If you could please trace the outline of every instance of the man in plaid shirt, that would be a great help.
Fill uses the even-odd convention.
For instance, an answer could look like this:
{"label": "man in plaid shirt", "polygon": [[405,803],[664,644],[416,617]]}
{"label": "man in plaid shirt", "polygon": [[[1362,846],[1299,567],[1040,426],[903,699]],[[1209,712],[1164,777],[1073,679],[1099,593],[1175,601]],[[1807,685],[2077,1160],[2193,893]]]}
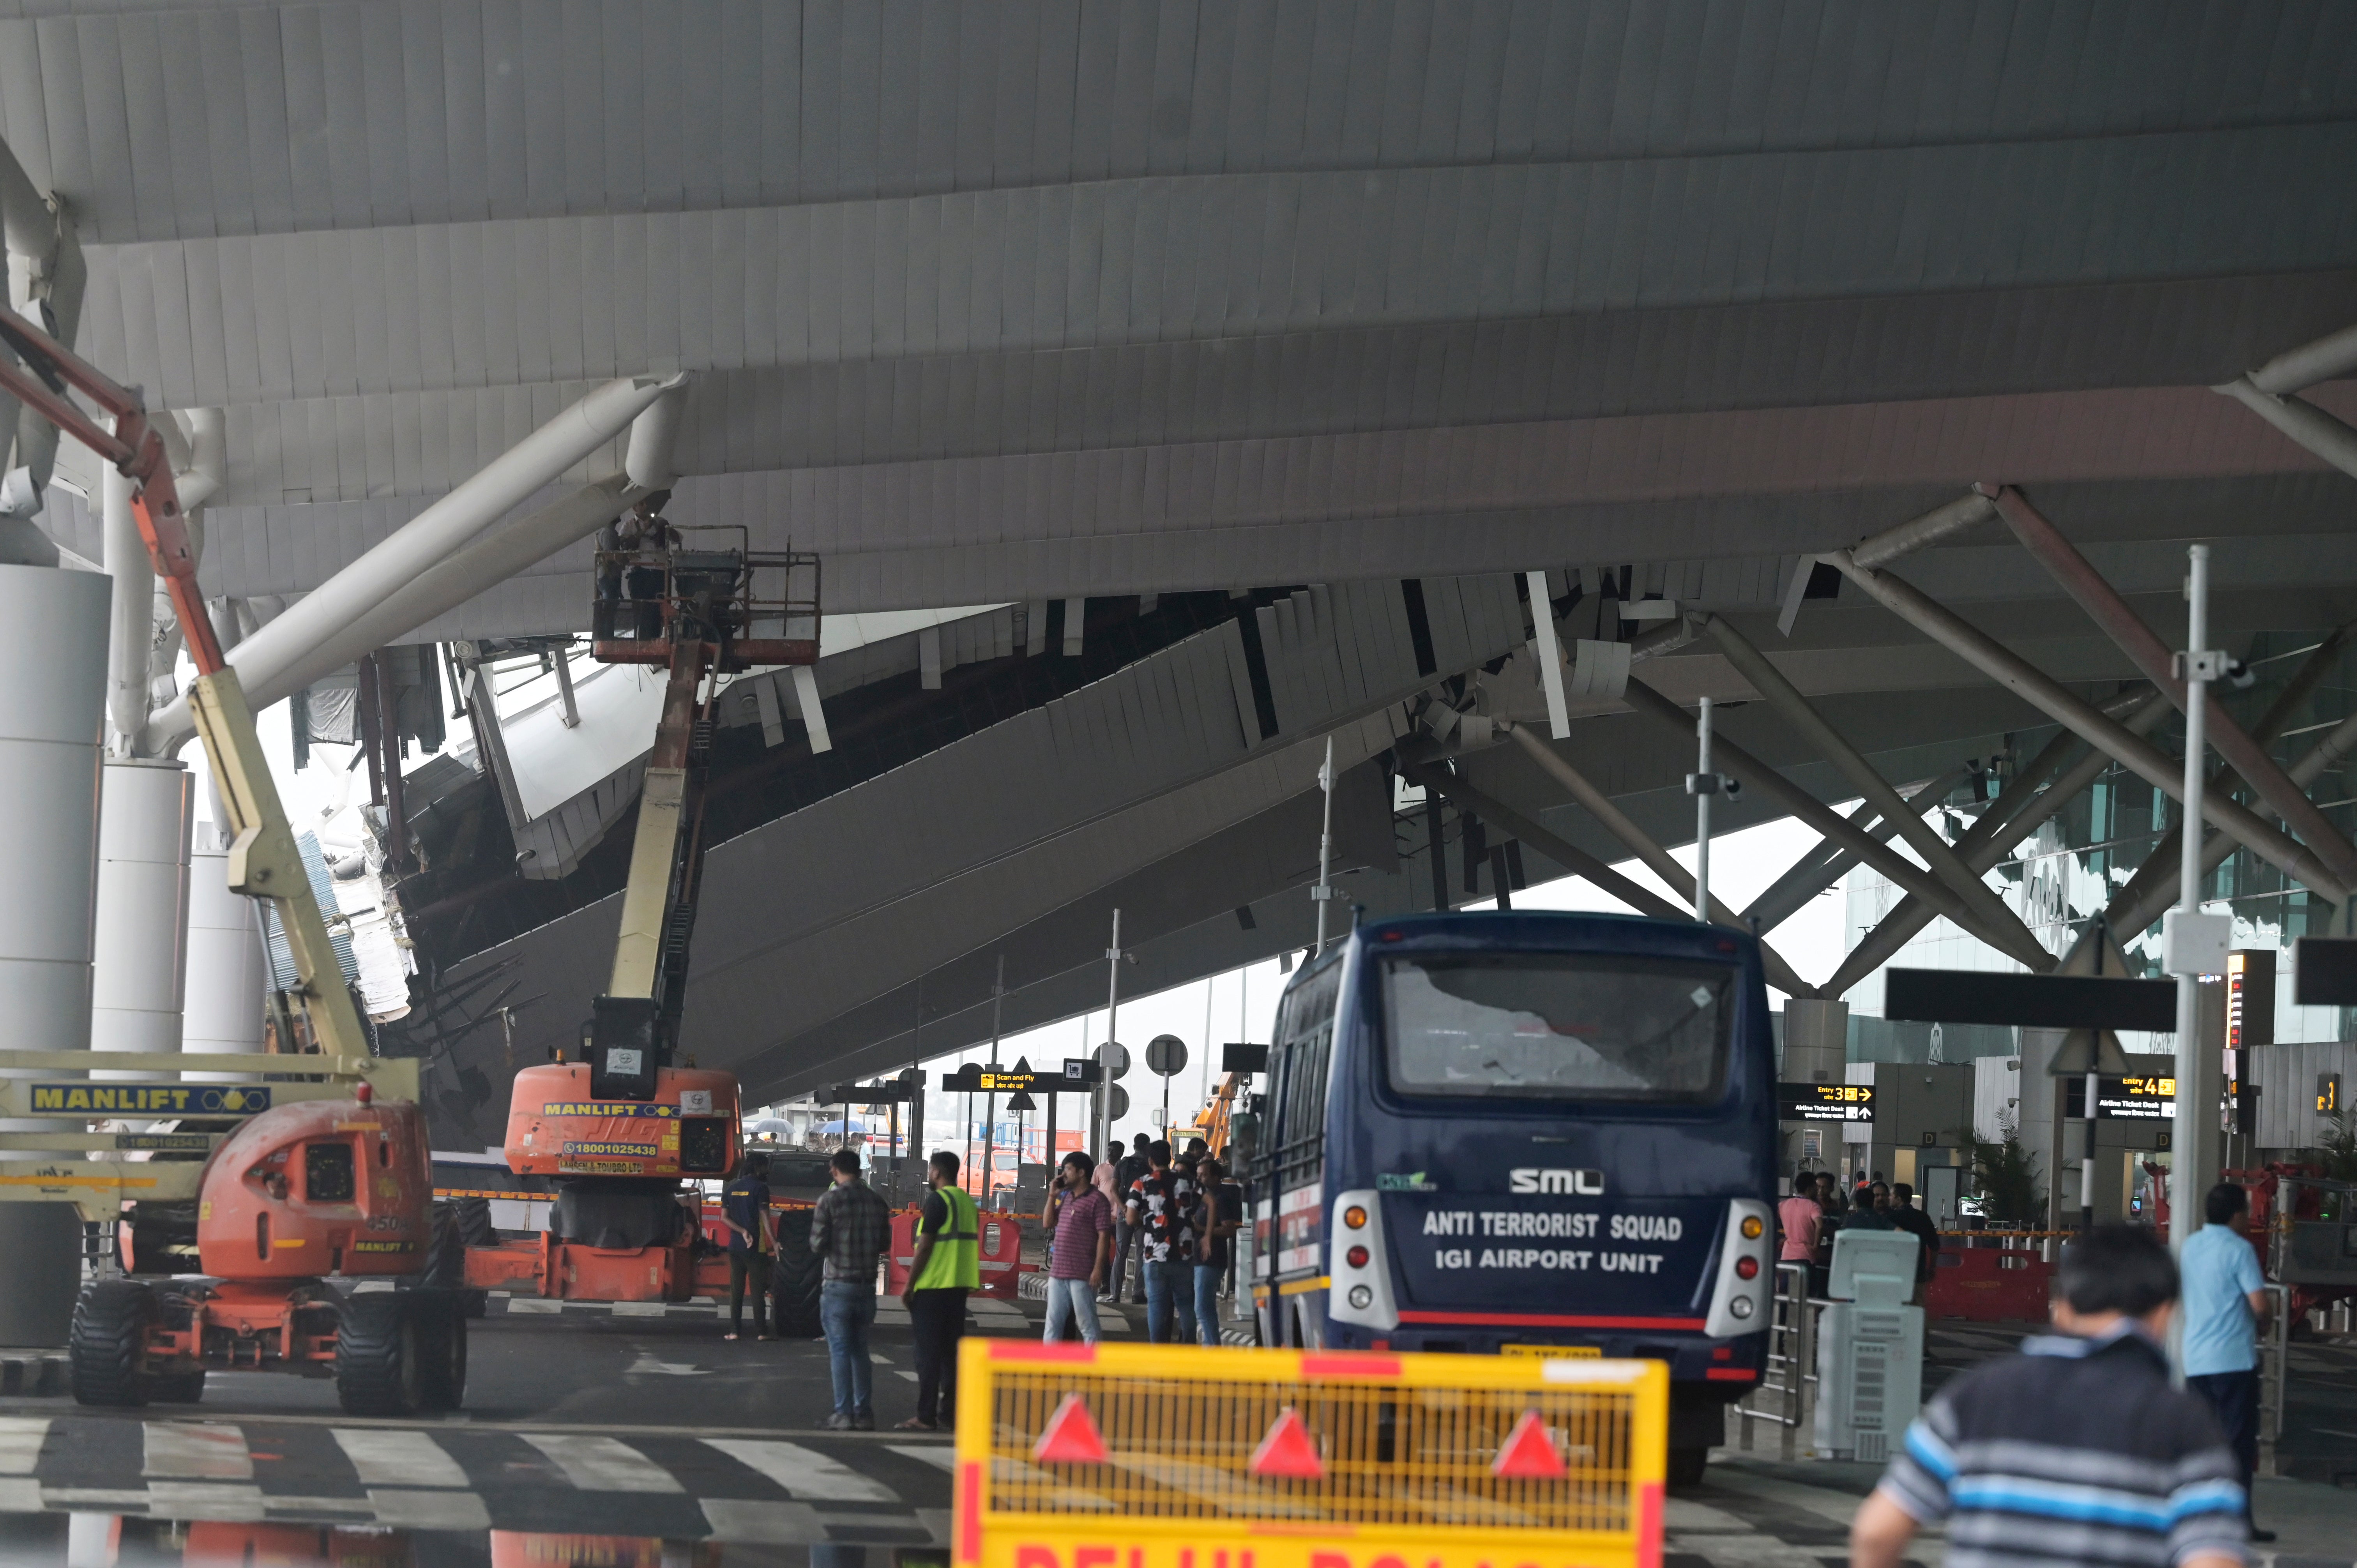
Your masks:
{"label": "man in plaid shirt", "polygon": [[877,1261],[889,1243],[891,1215],[883,1199],[863,1183],[858,1153],[845,1146],[832,1156],[834,1186],[816,1202],[809,1231],[809,1246],[823,1262],[820,1314],[829,1349],[834,1408],[823,1425],[830,1430],[873,1430],[872,1370],[868,1337],[876,1315]]}

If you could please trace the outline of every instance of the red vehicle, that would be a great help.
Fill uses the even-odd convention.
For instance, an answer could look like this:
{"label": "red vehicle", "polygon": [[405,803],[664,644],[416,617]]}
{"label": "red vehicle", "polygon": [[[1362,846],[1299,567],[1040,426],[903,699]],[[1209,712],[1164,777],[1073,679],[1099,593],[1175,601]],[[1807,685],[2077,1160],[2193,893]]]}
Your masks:
{"label": "red vehicle", "polygon": [[[209,1370],[279,1370],[335,1379],[342,1408],[355,1415],[396,1416],[457,1408],[463,1397],[468,1359],[464,1294],[423,1284],[436,1262],[454,1263],[455,1232],[435,1227],[424,1113],[414,1102],[374,1102],[365,1083],[351,1101],[284,1104],[252,1118],[210,1154],[202,1176],[195,1234],[202,1278],[98,1280],[86,1286],[74,1312],[69,1354],[72,1392],[81,1404],[122,1406],[199,1400]],[[341,1294],[329,1279],[399,1279],[412,1289]]]}

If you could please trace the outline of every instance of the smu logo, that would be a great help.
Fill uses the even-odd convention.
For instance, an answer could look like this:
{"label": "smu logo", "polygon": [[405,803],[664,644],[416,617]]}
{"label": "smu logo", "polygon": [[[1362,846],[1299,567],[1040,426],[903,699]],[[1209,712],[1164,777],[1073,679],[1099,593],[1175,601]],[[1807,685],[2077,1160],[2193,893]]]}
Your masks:
{"label": "smu logo", "polygon": [[1600,1170],[1523,1167],[1510,1170],[1511,1191],[1518,1195],[1544,1194],[1570,1194],[1583,1196],[1601,1196],[1605,1190],[1604,1175]]}

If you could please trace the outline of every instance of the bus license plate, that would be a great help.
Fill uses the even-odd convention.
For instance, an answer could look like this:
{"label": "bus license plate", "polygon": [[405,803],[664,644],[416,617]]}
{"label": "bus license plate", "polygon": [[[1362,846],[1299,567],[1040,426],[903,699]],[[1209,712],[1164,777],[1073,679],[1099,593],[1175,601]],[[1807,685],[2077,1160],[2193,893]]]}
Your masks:
{"label": "bus license plate", "polygon": [[1507,1356],[1549,1359],[1601,1359],[1602,1352],[1599,1347],[1532,1344],[1508,1344],[1501,1346],[1501,1353]]}

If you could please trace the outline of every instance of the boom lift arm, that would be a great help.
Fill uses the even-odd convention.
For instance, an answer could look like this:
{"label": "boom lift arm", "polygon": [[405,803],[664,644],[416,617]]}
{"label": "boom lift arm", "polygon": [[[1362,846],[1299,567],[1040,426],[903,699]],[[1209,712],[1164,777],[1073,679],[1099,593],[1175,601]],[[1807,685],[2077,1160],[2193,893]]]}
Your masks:
{"label": "boom lift arm", "polygon": [[[354,1060],[370,1057],[368,1038],[348,989],[259,741],[238,676],[222,654],[197,584],[197,565],[166,450],[136,390],[122,387],[29,322],[0,307],[0,338],[22,364],[0,353],[0,385],[132,480],[132,508],[154,569],[166,585],[198,671],[188,701],[233,835],[227,858],[231,890],[271,901],[285,931],[311,1035],[322,1053]],[[70,401],[69,389],[81,392],[113,420],[111,429]]]}

